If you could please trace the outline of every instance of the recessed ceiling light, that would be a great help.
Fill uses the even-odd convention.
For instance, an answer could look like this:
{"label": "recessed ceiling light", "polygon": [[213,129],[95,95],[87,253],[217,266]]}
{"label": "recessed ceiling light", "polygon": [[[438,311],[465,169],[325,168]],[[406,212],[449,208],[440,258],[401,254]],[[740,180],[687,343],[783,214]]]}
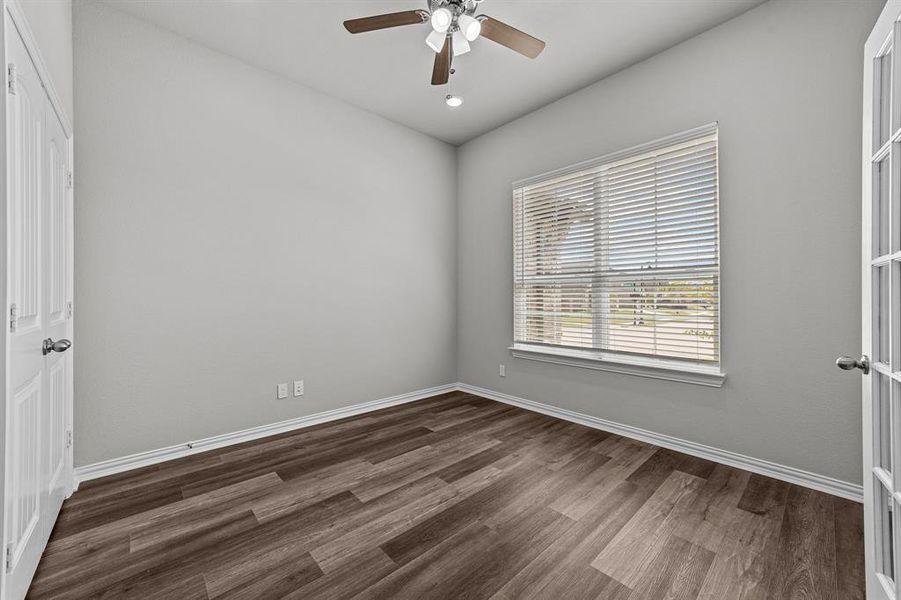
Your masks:
{"label": "recessed ceiling light", "polygon": [[460,107],[463,103],[463,99],[458,96],[450,94],[446,96],[446,101],[447,105],[453,108]]}

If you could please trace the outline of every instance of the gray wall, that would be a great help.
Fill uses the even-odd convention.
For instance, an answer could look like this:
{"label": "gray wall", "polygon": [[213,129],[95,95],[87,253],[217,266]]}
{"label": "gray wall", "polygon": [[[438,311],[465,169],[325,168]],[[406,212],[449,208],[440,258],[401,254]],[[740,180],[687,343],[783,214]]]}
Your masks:
{"label": "gray wall", "polygon": [[73,103],[73,43],[72,0],[20,0],[20,5],[34,34],[56,90],[63,105],[63,109],[71,122],[74,114]]}
{"label": "gray wall", "polygon": [[[452,147],[189,42],[103,6],[77,2],[75,15],[76,127],[76,367],[75,395],[76,466],[455,381],[456,165]],[[306,396],[277,401],[275,384],[304,378]]]}
{"label": "gray wall", "polygon": [[[839,371],[832,365],[836,355],[860,351],[860,158],[863,43],[881,8],[882,2],[789,2],[774,0],[691,40],[464,145],[458,152],[459,220],[458,374],[461,381],[857,483],[861,481],[860,376]],[[507,350],[512,340],[511,181],[719,120],[721,165],[723,361],[728,378],[722,390],[512,359]],[[498,378],[498,363],[507,363],[507,378]]]}

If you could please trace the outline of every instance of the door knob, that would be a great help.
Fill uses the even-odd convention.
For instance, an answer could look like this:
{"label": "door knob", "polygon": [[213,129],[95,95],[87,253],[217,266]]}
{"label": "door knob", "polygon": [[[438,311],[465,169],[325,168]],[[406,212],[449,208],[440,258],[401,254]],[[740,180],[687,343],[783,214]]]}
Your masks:
{"label": "door knob", "polygon": [[864,374],[868,374],[870,371],[870,361],[867,355],[862,355],[858,360],[848,356],[840,356],[836,361],[836,365],[841,369],[845,370],[860,369]]}
{"label": "door knob", "polygon": [[60,353],[64,352],[70,348],[73,343],[67,339],[61,339],[57,341],[53,341],[52,338],[48,338],[43,341],[43,346],[42,351],[45,356],[52,352],[56,352]]}

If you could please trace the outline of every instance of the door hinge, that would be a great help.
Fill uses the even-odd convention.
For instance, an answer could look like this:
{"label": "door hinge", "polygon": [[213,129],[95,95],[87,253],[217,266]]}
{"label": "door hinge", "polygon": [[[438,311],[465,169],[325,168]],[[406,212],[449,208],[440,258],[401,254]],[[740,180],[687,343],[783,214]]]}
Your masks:
{"label": "door hinge", "polygon": [[5,555],[4,561],[5,569],[7,573],[11,572],[13,563],[14,545],[13,541],[6,544]]}
{"label": "door hinge", "polygon": [[66,438],[65,442],[66,444],[66,448],[70,448],[72,447],[73,437],[72,431],[71,429],[66,431]]}
{"label": "door hinge", "polygon": [[17,305],[14,303],[10,305],[9,320],[9,328],[10,332],[15,332],[17,324]]}
{"label": "door hinge", "polygon": [[16,84],[16,66],[12,63],[8,63],[8,93],[14,95],[17,93]]}
{"label": "door hinge", "polygon": [[72,301],[68,301],[66,307],[66,315],[67,319],[71,319],[73,315],[73,305]]}
{"label": "door hinge", "polygon": [[72,189],[74,184],[73,172],[68,170],[67,175],[67,189]]}

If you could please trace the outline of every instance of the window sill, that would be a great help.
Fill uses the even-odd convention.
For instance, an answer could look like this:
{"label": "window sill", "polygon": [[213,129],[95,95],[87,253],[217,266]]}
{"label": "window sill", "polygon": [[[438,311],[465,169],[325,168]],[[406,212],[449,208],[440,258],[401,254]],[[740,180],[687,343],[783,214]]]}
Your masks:
{"label": "window sill", "polygon": [[602,353],[595,351],[586,351],[570,349],[561,349],[525,344],[515,344],[508,349],[514,357],[524,359],[611,372],[713,387],[722,387],[726,375],[720,371],[719,366],[708,366],[679,362]]}

